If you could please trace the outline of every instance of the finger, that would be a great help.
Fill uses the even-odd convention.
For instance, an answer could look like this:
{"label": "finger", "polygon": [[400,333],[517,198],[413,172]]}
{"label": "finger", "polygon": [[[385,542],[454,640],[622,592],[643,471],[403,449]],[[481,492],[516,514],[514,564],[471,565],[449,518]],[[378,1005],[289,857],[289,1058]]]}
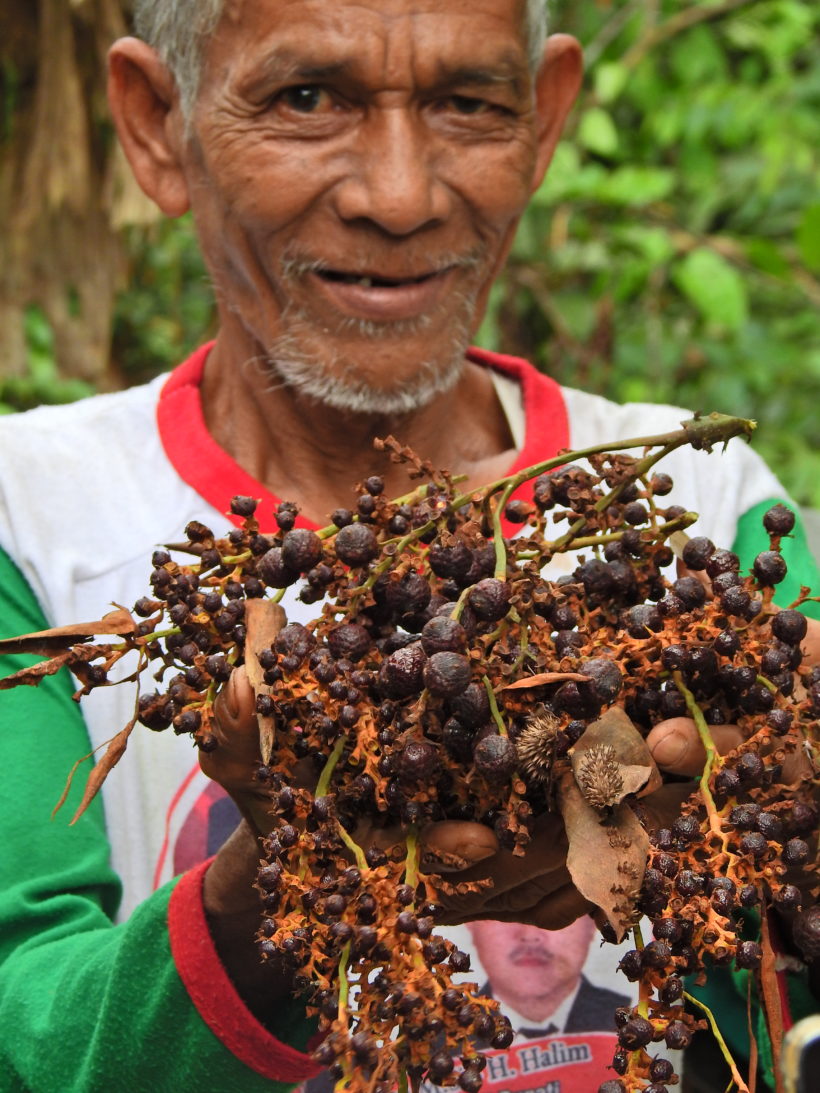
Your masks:
{"label": "finger", "polygon": [[504,922],[518,922],[549,930],[560,930],[571,924],[580,917],[595,910],[594,906],[582,896],[571,883],[563,886],[524,909],[509,911],[486,905],[479,910],[471,911],[459,918],[451,917],[449,907],[445,907],[445,925],[489,919]]}
{"label": "finger", "polygon": [[[655,726],[647,736],[647,743],[654,759],[658,766],[670,773],[693,777],[702,772],[706,759],[706,753],[695,725],[691,719],[680,717],[662,722]],[[731,725],[710,726],[710,732],[719,754],[725,754],[742,743],[744,738],[737,726]]]}
{"label": "finger", "polygon": [[255,696],[244,666],[240,666],[232,672],[225,686],[217,696],[214,704],[215,730],[222,740],[228,740],[232,745],[239,741],[245,742],[253,738],[257,725],[255,709]]}
{"label": "finger", "polygon": [[[534,826],[532,837],[523,855],[502,849],[491,855],[485,855],[474,864],[459,870],[457,880],[470,883],[491,880],[493,889],[496,895],[527,884],[540,877],[547,877],[565,868],[568,843],[562,819],[556,815],[548,814],[538,818]],[[465,825],[471,827],[480,825]]]}
{"label": "finger", "polygon": [[448,872],[465,870],[496,855],[499,849],[498,840],[492,831],[483,824],[460,821],[442,821],[425,827],[420,836],[420,849],[425,869],[438,872]]}

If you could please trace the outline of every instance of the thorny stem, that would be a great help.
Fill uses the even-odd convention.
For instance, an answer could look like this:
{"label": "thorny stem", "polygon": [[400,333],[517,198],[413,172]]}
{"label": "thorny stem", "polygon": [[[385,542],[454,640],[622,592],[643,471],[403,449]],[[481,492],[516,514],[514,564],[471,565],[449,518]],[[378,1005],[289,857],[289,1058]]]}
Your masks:
{"label": "thorny stem", "polygon": [[494,692],[488,676],[484,675],[483,681],[488,697],[492,716],[501,736],[508,737],[508,732],[501,716]]}
{"label": "thorny stem", "polygon": [[[691,444],[697,449],[710,447],[716,443],[724,443],[738,435],[749,437],[756,427],[756,422],[717,414],[710,415],[685,422],[681,430],[653,436],[626,439],[615,444],[604,443],[573,451],[564,451],[548,460],[527,467],[513,476],[499,479],[480,490],[483,496],[487,497],[510,486],[513,492],[526,481],[564,464],[569,460],[635,448],[647,448],[664,447],[669,452],[686,444]],[[455,498],[449,507],[454,510],[473,501],[476,493],[465,493]]]}
{"label": "thorny stem", "polygon": [[706,1016],[713,1034],[717,1042],[721,1052],[732,1074],[733,1080],[737,1086],[739,1093],[749,1093],[749,1088],[742,1078],[725,1041],[720,1031],[712,1011],[700,1000],[687,992],[684,992],[684,999],[702,1010]]}

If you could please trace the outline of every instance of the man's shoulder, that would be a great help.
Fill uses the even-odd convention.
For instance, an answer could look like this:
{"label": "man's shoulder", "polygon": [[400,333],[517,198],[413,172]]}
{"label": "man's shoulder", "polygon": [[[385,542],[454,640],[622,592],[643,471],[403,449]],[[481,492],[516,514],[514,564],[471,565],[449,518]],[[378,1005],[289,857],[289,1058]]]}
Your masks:
{"label": "man's shoulder", "polygon": [[614,1028],[614,1012],[617,1007],[631,1006],[632,1000],[629,996],[608,988],[591,983],[586,977],[582,976],[578,992],[566,1019],[565,1032],[608,1031]]}
{"label": "man's shoulder", "polygon": [[0,418],[0,449],[12,456],[23,444],[36,459],[41,446],[52,452],[62,449],[67,456],[89,450],[89,446],[124,442],[154,419],[158,398],[166,377],[159,376],[148,383],[115,392],[93,395],[72,403],[57,405],[43,405],[31,410]]}

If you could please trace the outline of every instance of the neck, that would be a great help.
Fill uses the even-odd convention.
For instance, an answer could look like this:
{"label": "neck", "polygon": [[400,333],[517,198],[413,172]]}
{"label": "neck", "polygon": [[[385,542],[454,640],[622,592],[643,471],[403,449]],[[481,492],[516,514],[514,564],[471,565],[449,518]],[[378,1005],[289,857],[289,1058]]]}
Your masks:
{"label": "neck", "polygon": [[397,496],[409,490],[407,471],[373,448],[373,439],[391,434],[438,468],[467,475],[467,486],[475,487],[506,474],[515,456],[507,423],[487,370],[468,362],[456,387],[411,414],[396,416],[344,413],[303,397],[296,391],[280,384],[258,364],[246,345],[238,347],[221,333],[206,365],[202,394],[206,424],[213,437],[241,467],[281,498],[298,502],[305,517],[323,525],[334,507],[355,507],[354,484],[375,473],[384,476],[387,496]]}

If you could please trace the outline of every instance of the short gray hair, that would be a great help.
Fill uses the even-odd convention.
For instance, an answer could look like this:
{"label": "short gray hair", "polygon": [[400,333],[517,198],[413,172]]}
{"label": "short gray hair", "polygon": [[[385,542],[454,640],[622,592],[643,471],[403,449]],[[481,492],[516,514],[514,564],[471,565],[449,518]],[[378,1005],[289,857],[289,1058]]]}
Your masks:
{"label": "short gray hair", "polygon": [[[203,45],[216,28],[222,13],[225,0],[134,0],[134,28],[137,35],[153,47],[174,76],[178,88],[183,115],[189,117],[196,98],[201,72]],[[533,73],[539,68],[547,33],[547,7],[549,0],[526,0],[525,25],[530,65]]]}

